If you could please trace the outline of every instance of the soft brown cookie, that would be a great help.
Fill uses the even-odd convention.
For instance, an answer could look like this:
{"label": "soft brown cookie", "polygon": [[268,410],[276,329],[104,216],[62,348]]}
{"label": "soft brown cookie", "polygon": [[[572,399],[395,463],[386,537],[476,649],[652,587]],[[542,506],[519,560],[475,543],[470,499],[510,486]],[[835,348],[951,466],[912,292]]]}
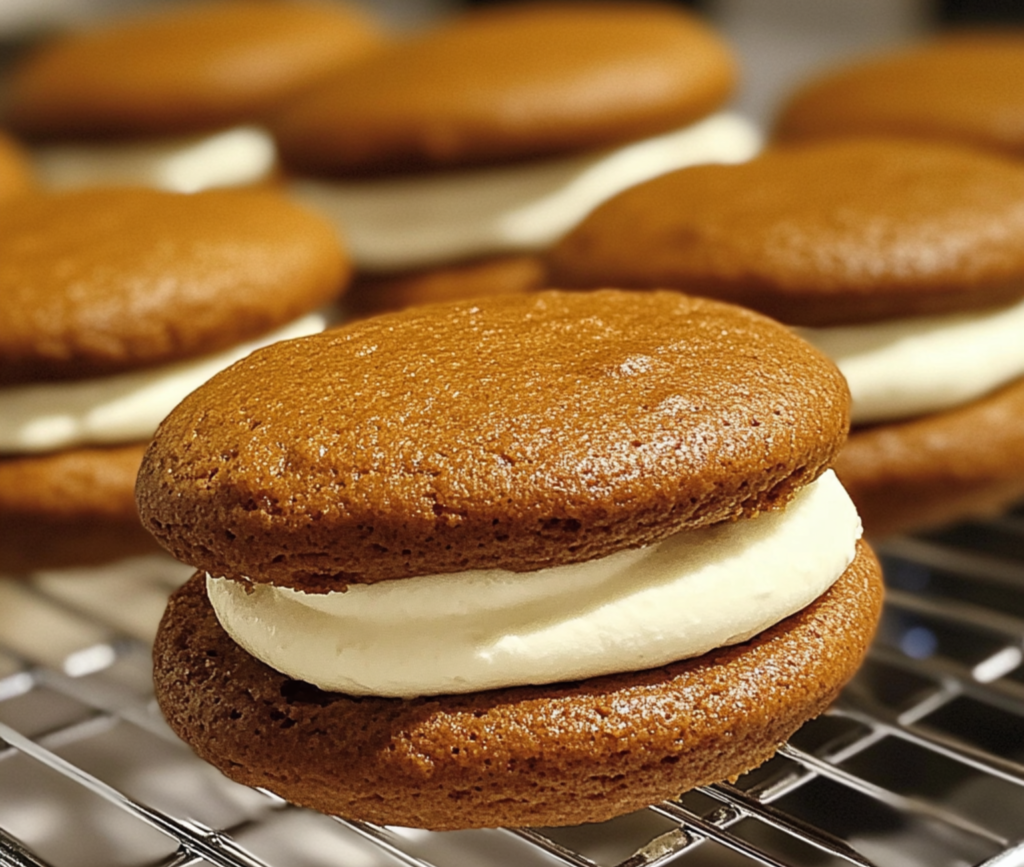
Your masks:
{"label": "soft brown cookie", "polygon": [[157,547],[139,523],[133,495],[134,483],[146,444],[139,443],[124,446],[80,448],[49,455],[0,457],[0,573],[16,574],[37,569],[93,564],[133,554],[157,551]]}
{"label": "soft brown cookie", "polygon": [[643,3],[562,3],[511,5],[475,12],[366,58],[289,107],[272,125],[287,166],[315,173],[352,174],[468,165],[537,157],[624,142],[681,126],[709,113],[727,98],[736,76],[733,61],[717,37],[699,21],[672,6]]}
{"label": "soft brown cookie", "polygon": [[882,134],[954,141],[995,150],[1017,157],[1024,156],[1024,31],[959,33],[843,68],[805,86],[785,105],[777,124],[776,137],[782,141],[870,134]]}
{"label": "soft brown cookie", "polygon": [[200,2],[166,9],[63,37],[43,46],[16,69],[10,84],[7,120],[15,131],[36,138],[82,138],[184,134],[258,120],[336,70],[376,49],[382,39],[364,14],[344,5],[312,2],[274,3],[237,0],[230,2]]}
{"label": "soft brown cookie", "polygon": [[27,157],[21,148],[8,136],[0,132],[0,201],[5,201],[30,191],[34,186],[33,174]]}
{"label": "soft brown cookie", "polygon": [[992,307],[1024,296],[1024,164],[955,146],[877,139],[817,143],[776,150],[743,165],[694,167],[663,176],[622,193],[603,205],[555,247],[549,259],[550,279],[554,285],[585,287],[609,285],[638,288],[672,287],[749,306],[790,324],[824,326]]}
{"label": "soft brown cookie", "polygon": [[202,756],[238,782],[269,789],[294,803],[353,819],[436,829],[533,825],[555,826],[602,820],[743,772],[763,763],[805,720],[822,712],[858,667],[870,640],[882,605],[881,571],[869,548],[861,542],[858,556],[834,586],[811,605],[747,642],[656,669],[568,683],[407,700],[347,697],[287,678],[246,654],[223,632],[206,598],[204,581],[199,574],[173,596],[159,630],[154,650],[157,699],[172,728]]}
{"label": "soft brown cookie", "polygon": [[24,197],[16,207],[0,211],[0,383],[91,377],[205,355],[262,335],[335,298],[342,291],[348,266],[333,229],[318,217],[273,193],[214,191],[188,196],[137,189],[101,189]]}
{"label": "soft brown cookie", "polygon": [[345,295],[345,310],[354,318],[429,304],[537,291],[547,284],[543,260],[537,256],[522,255],[489,258],[432,269],[385,276],[362,275],[355,280]]}
{"label": "soft brown cookie", "polygon": [[342,329],[258,351],[194,392],[164,421],[145,459],[136,488],[143,523],[178,559],[215,574],[320,591],[395,578],[489,567],[523,571],[587,560],[661,539],[679,531],[780,507],[829,466],[843,441],[848,422],[846,382],[824,357],[780,325],[749,311],[672,292],[633,293],[610,290],[596,293],[548,292],[418,308],[355,323]]}
{"label": "soft brown cookie", "polygon": [[1024,380],[1020,380],[980,400],[949,411],[853,431],[834,468],[858,506],[867,534],[877,536],[923,527],[947,524],[957,519],[993,515],[1024,496]]}

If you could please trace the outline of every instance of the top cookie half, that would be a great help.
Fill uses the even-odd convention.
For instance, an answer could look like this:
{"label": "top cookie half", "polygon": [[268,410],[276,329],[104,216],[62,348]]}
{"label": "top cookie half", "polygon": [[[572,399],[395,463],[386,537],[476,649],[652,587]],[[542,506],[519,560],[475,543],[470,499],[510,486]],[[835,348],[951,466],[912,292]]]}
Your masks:
{"label": "top cookie half", "polygon": [[775,133],[779,140],[791,141],[857,135],[888,135],[953,141],[989,149],[1024,158],[1024,30],[969,32],[948,35],[922,45],[854,63],[807,84],[795,94],[781,112]]}
{"label": "top cookie half", "polygon": [[293,104],[272,124],[284,162],[291,168],[314,173],[348,175],[471,165],[530,158],[616,144],[676,128],[710,113],[728,97],[735,82],[735,65],[722,41],[697,19],[671,6],[648,3],[561,2],[509,5],[465,15],[432,31],[394,45],[354,65]]}
{"label": "top cookie half", "polygon": [[854,138],[774,149],[743,165],[700,166],[679,170],[631,188],[599,206],[555,247],[549,256],[550,278],[555,285],[585,288],[613,285],[632,288],[669,287],[745,305],[794,325],[826,326],[990,308],[1024,297],[1024,164],[962,146],[894,139]]}
{"label": "top cookie half", "polygon": [[255,0],[207,0],[153,11],[65,36],[42,45],[15,68],[9,86],[6,122],[22,136],[44,139],[94,138],[186,134],[260,119],[291,98],[352,61],[376,49],[382,38],[365,14],[339,3],[305,2],[271,3]]}
{"label": "top cookie half", "polygon": [[319,591],[381,580],[488,567],[525,571],[601,557],[621,549],[653,542],[679,531],[779,507],[827,468],[843,442],[848,423],[848,392],[840,373],[821,355],[781,326],[753,312],[672,292],[630,293],[609,290],[595,293],[552,292],[414,309],[258,351],[193,392],[164,422],[146,455],[136,489],[143,523],[176,557],[212,573]]}

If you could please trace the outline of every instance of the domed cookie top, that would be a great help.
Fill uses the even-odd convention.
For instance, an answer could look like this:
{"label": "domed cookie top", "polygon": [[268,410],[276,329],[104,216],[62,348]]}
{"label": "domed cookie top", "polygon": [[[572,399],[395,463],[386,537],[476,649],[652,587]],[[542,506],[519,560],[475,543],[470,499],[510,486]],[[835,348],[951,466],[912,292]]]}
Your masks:
{"label": "domed cookie top", "polygon": [[708,28],[682,11],[647,3],[534,3],[476,12],[364,60],[298,101],[278,118],[274,129],[285,162],[298,169],[339,174],[464,165],[534,157],[621,142],[671,129],[707,114],[725,100],[734,85],[734,65],[724,45]]}
{"label": "domed cookie top", "polygon": [[94,30],[70,35],[43,46],[17,69],[10,84],[8,121],[18,132],[36,137],[81,137],[188,133],[257,119],[278,108],[282,101],[378,46],[381,37],[361,12],[335,4],[309,2],[279,3],[238,0],[231,2],[202,2],[120,21]]}
{"label": "domed cookie top", "polygon": [[841,69],[802,88],[783,109],[775,133],[780,140],[872,134],[885,134],[950,140],[990,148],[1024,158],[1024,31],[966,33],[944,37],[921,46],[866,61]]}
{"label": "domed cookie top", "polygon": [[410,576],[492,567],[523,571],[590,559],[666,537],[674,532],[780,506],[827,467],[844,439],[848,418],[846,385],[833,365],[783,327],[749,311],[671,292],[553,292],[411,309],[258,351],[199,388],[165,420],[147,454],[136,486],[143,523],[176,557],[213,573],[315,590]]}
{"label": "domed cookie top", "polygon": [[818,143],[777,150],[743,165],[697,167],[666,175],[627,191],[598,208],[553,250],[549,263],[553,284],[575,286],[674,287],[743,304],[792,324],[829,325],[994,306],[1024,296],[1024,165],[969,149],[926,143],[868,139]]}
{"label": "domed cookie top", "polygon": [[34,186],[32,172],[27,158],[18,145],[7,136],[0,132],[0,202],[28,191]]}
{"label": "domed cookie top", "polygon": [[329,301],[340,292],[348,265],[332,228],[318,217],[271,193],[215,191],[189,196],[143,190],[99,189],[72,193],[24,196],[15,208],[0,209],[0,382],[87,377],[208,354],[263,334]]}

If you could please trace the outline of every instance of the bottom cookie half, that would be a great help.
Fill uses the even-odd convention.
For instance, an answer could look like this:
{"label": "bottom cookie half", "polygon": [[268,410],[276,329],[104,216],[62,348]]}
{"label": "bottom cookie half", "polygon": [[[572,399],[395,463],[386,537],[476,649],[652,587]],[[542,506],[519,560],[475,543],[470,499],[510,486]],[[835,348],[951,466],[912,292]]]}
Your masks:
{"label": "bottom cookie half", "polygon": [[93,565],[132,555],[157,552],[160,548],[141,525],[134,502],[134,483],[146,444],[133,444],[125,446],[81,448],[52,454],[0,458],[0,573],[17,574],[43,569]]}
{"label": "bottom cookie half", "polygon": [[938,526],[958,520],[995,514],[1024,496],[1024,379],[1019,379],[991,395],[956,409],[915,419],[854,430],[836,462],[835,470],[856,504],[867,534],[872,537]]}
{"label": "bottom cookie half", "polygon": [[823,711],[860,664],[876,627],[882,600],[881,570],[870,549],[860,542],[857,557],[832,588],[812,604],[748,642],[660,668],[566,683],[408,700],[357,697],[327,693],[272,670],[243,651],[222,630],[207,600],[203,576],[196,575],[172,597],[153,650],[159,704],[173,729],[205,759],[239,782],[267,789],[296,804],[352,819],[441,830],[504,826],[555,826],[605,820],[707,783],[733,777],[761,764],[805,721]]}

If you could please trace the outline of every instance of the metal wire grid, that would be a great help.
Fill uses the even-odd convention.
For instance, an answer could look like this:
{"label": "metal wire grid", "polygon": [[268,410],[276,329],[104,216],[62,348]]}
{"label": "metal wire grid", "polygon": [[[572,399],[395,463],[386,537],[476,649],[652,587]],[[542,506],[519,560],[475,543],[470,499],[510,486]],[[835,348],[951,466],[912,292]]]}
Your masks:
{"label": "metal wire grid", "polygon": [[0,854],[1,867],[75,864],[246,867],[277,865],[409,865],[413,867],[508,864],[586,867],[654,867],[671,861],[691,865],[975,865],[1013,867],[1024,863],[1024,513],[930,537],[896,539],[882,546],[889,590],[883,627],[865,668],[826,716],[808,725],[769,764],[734,783],[715,785],[609,823],[573,829],[520,829],[442,834],[387,828],[319,816],[230,783],[191,755],[158,717],[149,687],[149,639],[167,593],[185,577],[179,567],[148,560],[77,576],[45,575],[0,583]]}

